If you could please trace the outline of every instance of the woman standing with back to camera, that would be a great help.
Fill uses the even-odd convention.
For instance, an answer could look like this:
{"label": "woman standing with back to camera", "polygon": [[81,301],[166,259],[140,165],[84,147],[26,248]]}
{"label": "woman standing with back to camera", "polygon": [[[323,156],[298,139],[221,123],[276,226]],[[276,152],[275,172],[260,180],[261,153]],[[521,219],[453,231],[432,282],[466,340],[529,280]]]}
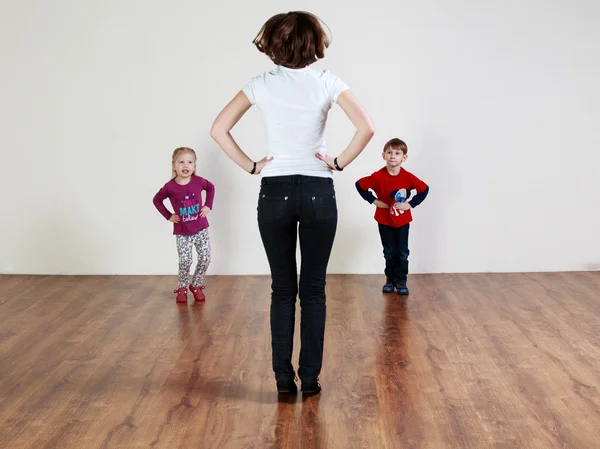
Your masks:
{"label": "woman standing with back to camera", "polygon": [[[262,27],[253,43],[275,63],[275,68],[253,78],[218,115],[211,129],[211,136],[234,162],[251,175],[262,174],[257,213],[259,229],[270,267],[272,283],[270,318],[272,342],[272,363],[279,393],[296,393],[295,373],[292,363],[296,297],[299,293],[301,312],[301,345],[298,374],[301,381],[301,391],[306,394],[317,394],[322,390],[318,380],[322,365],[326,309],[325,285],[327,267],[337,227],[337,210],[332,171],[341,171],[361,153],[375,133],[371,119],[342,80],[327,70],[308,67],[323,56],[329,40],[318,17],[306,12],[290,12],[271,17]],[[263,112],[268,141],[267,156],[257,162],[252,161],[240,148],[229,132],[253,104]],[[335,158],[327,153],[325,133],[327,114],[333,103],[339,105],[357,129],[347,148]],[[297,283],[296,242],[298,234],[301,253],[300,283]]]}

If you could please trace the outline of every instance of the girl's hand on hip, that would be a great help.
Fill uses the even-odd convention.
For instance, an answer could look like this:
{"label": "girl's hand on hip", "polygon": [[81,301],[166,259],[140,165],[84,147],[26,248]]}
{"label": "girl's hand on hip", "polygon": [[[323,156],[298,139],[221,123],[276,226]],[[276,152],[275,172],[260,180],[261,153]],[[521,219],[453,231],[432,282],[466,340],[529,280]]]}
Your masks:
{"label": "girl's hand on hip", "polygon": [[200,215],[201,218],[205,218],[211,210],[208,206],[203,206],[201,210]]}
{"label": "girl's hand on hip", "polygon": [[386,203],[382,201],[377,199],[373,203],[376,207],[381,208],[389,208],[389,207]]}
{"label": "girl's hand on hip", "polygon": [[177,215],[173,214],[173,216],[172,214],[169,220],[170,221],[174,223],[176,223],[180,222],[180,217]]}

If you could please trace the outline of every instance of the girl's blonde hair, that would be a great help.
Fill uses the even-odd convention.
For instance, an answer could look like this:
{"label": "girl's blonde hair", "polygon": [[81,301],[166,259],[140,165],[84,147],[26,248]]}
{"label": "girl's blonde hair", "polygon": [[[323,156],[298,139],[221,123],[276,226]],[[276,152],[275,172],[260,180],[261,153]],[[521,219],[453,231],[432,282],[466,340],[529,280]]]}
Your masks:
{"label": "girl's blonde hair", "polygon": [[[181,153],[187,152],[193,155],[194,159],[194,162],[196,162],[197,158],[196,154],[194,150],[188,147],[180,147],[175,149],[172,155],[172,163],[174,166],[177,156]],[[173,180],[177,176],[176,172],[173,168],[172,171],[172,176]],[[192,176],[196,176],[195,170]]]}

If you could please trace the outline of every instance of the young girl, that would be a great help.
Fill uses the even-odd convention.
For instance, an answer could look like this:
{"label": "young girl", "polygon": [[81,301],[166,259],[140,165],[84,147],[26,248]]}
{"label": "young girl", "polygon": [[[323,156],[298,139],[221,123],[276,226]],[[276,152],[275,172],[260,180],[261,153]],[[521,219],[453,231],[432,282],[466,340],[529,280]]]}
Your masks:
{"label": "young girl", "polygon": [[[254,40],[256,47],[270,58],[277,67],[251,79],[221,112],[213,124],[211,135],[227,155],[248,174],[263,174],[258,202],[258,226],[271,270],[272,285],[270,319],[271,323],[272,361],[278,393],[295,393],[297,388],[292,360],[296,299],[299,294],[301,310],[301,347],[298,373],[303,394],[317,394],[322,390],[318,378],[322,366],[326,312],[326,273],[337,225],[337,208],[332,171],[341,171],[359,155],[373,136],[374,128],[368,115],[342,80],[329,71],[310,67],[317,59],[323,58],[329,42],[320,20],[312,14],[303,11],[275,15],[266,22]],[[242,151],[229,132],[253,104],[262,111],[267,131],[267,156],[255,163]],[[355,126],[356,132],[346,149],[335,158],[327,153],[325,130],[328,113],[334,103],[338,104]],[[296,244],[298,237],[301,251],[300,282],[297,282]]]}
{"label": "young girl", "polygon": [[[190,268],[192,264],[192,246],[195,246],[198,254],[198,263],[192,281],[189,287],[196,301],[205,301],[204,288],[204,277],[209,265],[211,257],[207,215],[212,209],[215,190],[214,185],[207,180],[195,174],[196,168],[196,155],[193,149],[185,147],[179,147],[172,154],[172,179],[163,186],[153,198],[153,202],[158,211],[168,220],[174,223],[174,229],[179,257],[179,282],[178,287],[175,291],[177,303],[186,303],[188,299],[187,294]],[[168,197],[175,213],[170,212],[163,203]],[[202,190],[206,191],[206,203],[202,204]]]}

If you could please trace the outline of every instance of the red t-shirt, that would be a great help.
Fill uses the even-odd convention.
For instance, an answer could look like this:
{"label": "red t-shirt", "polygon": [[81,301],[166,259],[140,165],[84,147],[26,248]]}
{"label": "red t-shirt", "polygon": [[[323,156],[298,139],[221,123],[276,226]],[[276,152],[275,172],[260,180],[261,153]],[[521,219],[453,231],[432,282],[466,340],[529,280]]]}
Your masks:
{"label": "red t-shirt", "polygon": [[374,218],[378,223],[393,227],[400,227],[412,222],[412,217],[411,210],[401,211],[393,207],[396,202],[403,202],[408,201],[412,190],[422,193],[427,189],[427,184],[402,167],[398,175],[393,176],[388,172],[386,166],[369,176],[359,179],[359,185],[364,190],[373,190],[377,198],[390,206],[388,209],[376,207]]}

